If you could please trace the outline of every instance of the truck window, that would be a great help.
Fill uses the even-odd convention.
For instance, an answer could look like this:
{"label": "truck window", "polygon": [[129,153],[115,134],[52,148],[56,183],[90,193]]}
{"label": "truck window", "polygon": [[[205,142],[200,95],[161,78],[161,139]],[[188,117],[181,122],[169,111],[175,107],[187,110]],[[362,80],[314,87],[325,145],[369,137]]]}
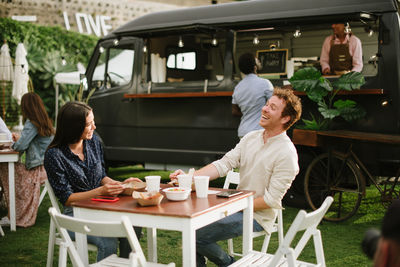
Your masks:
{"label": "truck window", "polygon": [[196,52],[186,52],[182,53],[170,54],[168,57],[167,64],[167,68],[173,69],[190,70],[194,70],[196,67]]}
{"label": "truck window", "polygon": [[100,56],[96,67],[93,76],[93,82],[98,84],[100,83],[102,89],[108,89],[125,85],[129,83],[132,78],[134,59],[134,54],[135,54],[133,49],[115,48],[109,48],[106,50],[104,49]]}
{"label": "truck window", "polygon": [[224,74],[224,66],[225,42],[223,34],[218,35],[214,34],[199,33],[195,33],[184,35],[173,35],[149,38],[145,40],[147,53],[143,68],[146,72],[142,77],[142,83],[145,84],[151,81],[153,91],[158,89],[162,90],[174,88],[173,90],[179,89],[182,85],[186,88],[203,88],[203,84],[207,81],[208,86],[216,86],[223,80]]}

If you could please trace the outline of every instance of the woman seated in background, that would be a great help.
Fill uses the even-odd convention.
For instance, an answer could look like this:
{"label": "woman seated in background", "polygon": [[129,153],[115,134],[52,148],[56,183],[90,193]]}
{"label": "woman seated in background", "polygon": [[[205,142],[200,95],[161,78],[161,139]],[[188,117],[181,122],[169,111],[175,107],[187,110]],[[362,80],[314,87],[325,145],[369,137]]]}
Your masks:
{"label": "woman seated in background", "polygon": [[[21,227],[26,227],[34,225],[36,219],[40,195],[40,186],[47,178],[46,172],[43,166],[44,154],[52,139],[54,131],[52,123],[46,111],[42,99],[36,94],[31,92],[23,95],[21,102],[21,111],[24,123],[24,126],[21,134],[13,133],[12,138],[15,143],[12,146],[13,149],[21,153],[26,152],[25,161],[25,165],[19,162],[15,164],[16,224]],[[8,165],[4,163],[0,165],[0,177],[7,202],[9,206]],[[9,224],[9,217],[3,217],[0,224],[4,225]]]}
{"label": "woman seated in background", "polygon": [[[95,127],[94,116],[92,110],[88,105],[80,102],[68,102],[61,108],[57,118],[57,129],[54,139],[45,154],[45,160],[44,162],[49,181],[58,199],[64,206],[64,214],[73,216],[73,211],[71,204],[77,201],[91,198],[100,195],[107,195],[111,196],[123,193],[125,190],[122,182],[114,180],[107,176],[104,166],[103,152],[99,137],[94,134]],[[97,261],[117,252],[118,238],[112,238],[87,236],[88,242],[98,247]],[[129,244],[126,239],[120,239],[120,256],[127,258],[131,250]],[[123,182],[140,181],[138,178],[128,178]],[[140,238],[141,228],[135,228],[136,235]],[[74,233],[70,233],[72,239],[74,239]]]}

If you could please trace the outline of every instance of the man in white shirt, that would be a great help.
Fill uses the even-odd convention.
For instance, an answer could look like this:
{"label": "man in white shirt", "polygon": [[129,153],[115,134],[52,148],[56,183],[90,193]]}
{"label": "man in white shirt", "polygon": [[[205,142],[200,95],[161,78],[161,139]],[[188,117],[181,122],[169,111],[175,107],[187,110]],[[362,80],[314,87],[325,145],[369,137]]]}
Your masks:
{"label": "man in white shirt", "polygon": [[[270,232],[277,213],[277,209],[282,209],[281,200],[299,171],[297,151],[290,139],[286,134],[286,130],[300,118],[302,109],[300,99],[293,94],[292,90],[275,89],[273,94],[262,109],[259,123],[263,129],[251,132],[244,136],[237,145],[222,158],[196,171],[194,175],[207,175],[212,180],[226,175],[230,169],[240,168],[240,180],[238,189],[255,191],[253,228],[255,232],[264,230]],[[227,266],[234,261],[216,242],[242,235],[243,223],[242,213],[236,213],[202,228],[196,231],[197,257],[197,266],[205,266],[205,257],[219,266]],[[170,179],[175,179],[177,175],[183,173],[180,169],[170,175]]]}

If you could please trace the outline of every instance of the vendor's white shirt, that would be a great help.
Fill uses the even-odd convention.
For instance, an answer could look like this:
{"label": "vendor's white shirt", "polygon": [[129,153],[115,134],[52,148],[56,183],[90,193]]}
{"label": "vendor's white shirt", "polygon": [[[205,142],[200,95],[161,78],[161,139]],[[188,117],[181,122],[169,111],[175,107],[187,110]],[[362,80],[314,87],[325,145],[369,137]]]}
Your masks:
{"label": "vendor's white shirt", "polygon": [[226,176],[229,170],[240,167],[240,182],[237,189],[250,190],[255,191],[255,198],[263,196],[265,203],[272,208],[269,209],[254,212],[254,219],[268,232],[270,232],[277,214],[277,209],[282,209],[281,200],[291,185],[292,182],[299,171],[297,151],[292,142],[285,132],[273,137],[269,138],[264,145],[263,136],[264,129],[251,132],[243,137],[234,149],[225,154],[223,158],[212,163],[217,169],[220,176]]}

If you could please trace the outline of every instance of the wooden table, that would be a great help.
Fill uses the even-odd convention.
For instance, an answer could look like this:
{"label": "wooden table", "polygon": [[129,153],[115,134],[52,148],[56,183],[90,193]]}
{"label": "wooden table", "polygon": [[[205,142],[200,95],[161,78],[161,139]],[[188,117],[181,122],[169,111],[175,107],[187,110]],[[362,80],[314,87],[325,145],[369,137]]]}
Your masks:
{"label": "wooden table", "polygon": [[15,200],[15,175],[14,162],[17,162],[19,158],[19,153],[15,151],[11,150],[7,150],[9,151],[0,151],[0,162],[7,162],[8,164],[8,169],[9,191],[9,205],[10,223],[10,227],[11,231],[16,231],[16,221]]}
{"label": "wooden table", "polygon": [[[211,223],[221,219],[232,214],[243,210],[243,255],[247,254],[252,248],[253,206],[253,191],[243,191],[243,193],[230,198],[220,198],[213,194],[209,194],[208,198],[198,199],[194,192],[186,201],[170,201],[164,197],[160,205],[156,206],[142,207],[138,205],[136,200],[129,196],[122,196],[119,201],[113,203],[99,202],[88,200],[80,201],[73,204],[74,217],[102,221],[113,221],[117,220],[123,216],[127,216],[135,226],[148,227],[148,248],[150,261],[157,262],[156,229],[160,229],[178,231],[182,232],[182,246],[183,266],[196,266],[196,230]],[[77,234],[76,238],[78,251],[85,261],[87,262],[86,236]],[[216,188],[212,190],[224,191],[224,189]]]}

